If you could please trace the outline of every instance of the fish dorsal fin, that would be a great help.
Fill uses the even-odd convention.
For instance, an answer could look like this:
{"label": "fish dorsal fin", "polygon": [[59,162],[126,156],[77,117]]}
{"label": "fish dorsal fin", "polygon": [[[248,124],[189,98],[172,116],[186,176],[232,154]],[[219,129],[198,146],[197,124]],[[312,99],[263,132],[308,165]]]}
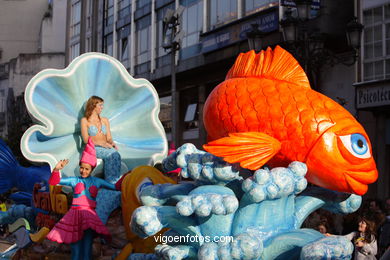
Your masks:
{"label": "fish dorsal fin", "polygon": [[252,170],[257,170],[262,166],[276,154],[280,151],[281,144],[278,140],[264,133],[256,132],[247,132],[243,133],[230,133],[228,137],[221,138],[211,142],[203,146],[206,151],[216,156],[221,157],[226,161],[230,163],[240,163],[240,166]]}
{"label": "fish dorsal fin", "polygon": [[294,57],[288,52],[279,46],[276,46],[274,50],[270,48],[257,54],[253,50],[246,53],[241,53],[236,60],[234,64],[227,74],[226,79],[248,77],[260,77],[271,78],[288,82],[300,85],[300,86],[310,88],[310,84],[305,72]]}

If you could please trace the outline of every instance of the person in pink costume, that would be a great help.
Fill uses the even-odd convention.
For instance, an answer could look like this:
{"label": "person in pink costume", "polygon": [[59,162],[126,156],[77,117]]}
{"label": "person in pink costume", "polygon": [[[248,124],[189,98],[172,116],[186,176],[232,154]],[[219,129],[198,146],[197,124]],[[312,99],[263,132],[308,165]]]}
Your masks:
{"label": "person in pink costume", "polygon": [[90,137],[82,154],[80,162],[80,177],[71,177],[61,178],[59,171],[67,165],[68,160],[60,160],[53,170],[49,182],[50,186],[59,184],[73,187],[74,194],[72,204],[70,209],[65,215],[54,227],[47,236],[48,239],[59,243],[66,243],[71,244],[72,259],[77,260],[82,259],[84,260],[92,258],[92,244],[94,235],[97,234],[107,239],[110,239],[110,234],[108,230],[96,213],[96,198],[99,188],[115,190],[120,190],[119,182],[115,185],[99,178],[90,176],[93,169],[97,164],[95,147]]}

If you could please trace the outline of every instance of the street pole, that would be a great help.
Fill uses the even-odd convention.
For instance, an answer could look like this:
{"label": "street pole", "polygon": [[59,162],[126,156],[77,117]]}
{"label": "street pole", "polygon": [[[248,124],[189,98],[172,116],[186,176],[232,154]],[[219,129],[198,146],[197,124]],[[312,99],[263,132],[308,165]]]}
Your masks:
{"label": "street pole", "polygon": [[172,137],[172,143],[176,146],[178,146],[178,112],[177,103],[178,105],[176,86],[176,53],[177,47],[175,43],[174,42],[174,38],[176,34],[176,26],[172,26],[171,41],[172,46],[171,47],[171,91],[172,105],[171,109],[172,125],[172,129],[171,133]]}
{"label": "street pole", "polygon": [[180,22],[179,17],[184,10],[183,6],[175,11],[168,9],[163,20],[164,33],[166,36],[169,29],[171,30],[170,41],[169,43],[165,42],[163,46],[164,49],[170,49],[171,53],[171,118],[172,122],[171,133],[171,142],[176,146],[178,146],[180,141],[179,116],[179,94],[176,88],[176,51],[180,49],[180,39],[181,37],[178,28]]}

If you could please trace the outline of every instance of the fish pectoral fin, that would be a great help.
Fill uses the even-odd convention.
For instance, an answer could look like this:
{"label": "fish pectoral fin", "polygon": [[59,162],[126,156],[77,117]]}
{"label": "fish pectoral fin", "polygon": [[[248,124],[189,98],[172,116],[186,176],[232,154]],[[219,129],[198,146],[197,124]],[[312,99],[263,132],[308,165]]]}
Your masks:
{"label": "fish pectoral fin", "polygon": [[206,151],[216,156],[221,157],[227,162],[232,163],[240,163],[240,166],[252,170],[257,170],[262,166],[276,154],[280,151],[281,143],[276,139],[264,133],[256,132],[246,132],[242,133],[230,133],[228,137],[221,138],[210,142],[203,146]]}

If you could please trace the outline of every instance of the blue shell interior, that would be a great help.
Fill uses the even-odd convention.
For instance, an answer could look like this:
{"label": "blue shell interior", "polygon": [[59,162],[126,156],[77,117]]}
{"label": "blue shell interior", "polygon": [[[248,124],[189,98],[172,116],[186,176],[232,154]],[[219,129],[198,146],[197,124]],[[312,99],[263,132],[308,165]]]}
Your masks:
{"label": "blue shell interior", "polygon": [[69,165],[64,168],[63,174],[67,176],[78,175],[78,164],[82,145],[79,122],[83,115],[85,103],[91,95],[96,95],[105,99],[102,115],[110,120],[111,130],[114,140],[118,145],[123,162],[130,169],[140,165],[151,164],[164,158],[167,152],[167,143],[165,133],[161,123],[158,118],[159,108],[159,101],[157,93],[151,83],[144,79],[134,79],[116,59],[100,53],[88,53],[77,57],[65,70],[56,70],[52,69],[41,71],[30,81],[26,89],[25,98],[27,109],[37,123],[28,129],[22,137],[21,148],[24,155],[29,160],[39,162],[48,162],[53,169],[58,160],[66,158],[70,159]]}

